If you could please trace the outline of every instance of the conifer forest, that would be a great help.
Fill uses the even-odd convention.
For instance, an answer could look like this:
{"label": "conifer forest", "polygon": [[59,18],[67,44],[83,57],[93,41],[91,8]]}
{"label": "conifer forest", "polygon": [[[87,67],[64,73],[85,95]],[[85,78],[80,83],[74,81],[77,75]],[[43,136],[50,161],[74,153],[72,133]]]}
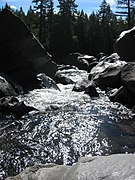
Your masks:
{"label": "conifer forest", "polygon": [[[79,52],[83,54],[87,54],[96,56],[98,53],[103,52],[108,55],[114,52],[113,45],[116,40],[121,32],[130,28],[134,26],[135,20],[134,13],[135,9],[133,5],[134,1],[127,0],[121,1],[117,0],[118,7],[118,12],[113,12],[109,4],[104,0],[102,1],[98,11],[96,12],[93,11],[91,14],[86,14],[83,10],[79,11],[78,6],[74,0],[58,0],[57,11],[54,7],[54,3],[53,0],[32,0],[32,6],[30,6],[28,11],[25,13],[22,7],[18,10],[11,10],[18,16],[22,19],[32,32],[39,40],[47,50],[51,54],[55,61],[59,62],[59,60],[68,54],[74,52]],[[7,3],[5,6],[0,9],[6,8],[10,9]]]}

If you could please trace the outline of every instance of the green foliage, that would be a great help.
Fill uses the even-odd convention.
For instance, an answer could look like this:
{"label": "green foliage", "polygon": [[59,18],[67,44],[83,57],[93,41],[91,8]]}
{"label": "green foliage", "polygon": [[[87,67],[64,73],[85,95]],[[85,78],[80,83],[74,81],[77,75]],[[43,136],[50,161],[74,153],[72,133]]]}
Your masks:
{"label": "green foliage", "polygon": [[[126,20],[122,18],[118,18],[111,10],[110,5],[104,0],[102,1],[98,11],[97,12],[93,12],[88,16],[83,10],[78,12],[77,7],[75,0],[58,0],[58,13],[54,12],[54,0],[33,0],[34,7],[31,6],[26,14],[21,7],[19,10],[11,10],[24,21],[34,34],[51,54],[53,55],[55,61],[59,62],[63,57],[72,52],[78,52],[91,55],[96,55],[101,52],[108,54],[113,53],[113,45],[121,31],[125,30],[127,24]],[[131,17],[134,17],[134,13],[135,9],[132,9]],[[4,8],[10,9],[10,5],[9,7],[7,3]]]}

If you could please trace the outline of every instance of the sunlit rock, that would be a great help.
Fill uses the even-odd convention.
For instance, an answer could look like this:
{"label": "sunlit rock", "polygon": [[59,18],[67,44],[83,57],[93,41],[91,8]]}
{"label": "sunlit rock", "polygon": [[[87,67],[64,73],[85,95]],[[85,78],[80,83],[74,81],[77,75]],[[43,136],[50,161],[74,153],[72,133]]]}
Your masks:
{"label": "sunlit rock", "polygon": [[120,75],[121,71],[125,65],[127,63],[125,62],[120,60],[120,57],[115,53],[107,57],[104,56],[96,66],[91,70],[89,75],[89,79],[93,81],[102,89],[106,89],[107,87],[111,87],[113,88],[122,86],[121,85],[121,79]]}
{"label": "sunlit rock", "polygon": [[114,48],[115,50],[123,60],[128,61],[135,61],[135,27],[132,28],[132,29],[125,31],[122,32],[114,45]]}
{"label": "sunlit rock", "polygon": [[117,155],[105,156],[98,156],[81,158],[79,162],[72,166],[56,165],[55,164],[35,166],[27,168],[23,172],[18,175],[14,177],[8,178],[5,180],[29,180],[27,179],[36,180],[34,179],[41,180],[45,179],[50,180],[99,180],[97,179],[111,180],[134,179],[135,177],[135,160],[134,162],[135,155],[133,154],[115,154]]}
{"label": "sunlit rock", "polygon": [[0,55],[1,59],[0,64],[0,71],[2,71],[9,75],[13,78],[24,87],[28,87],[26,86],[31,83],[32,84],[33,79],[37,73],[43,72],[47,75],[53,77],[57,69],[56,65],[52,62],[51,61],[51,57],[49,54],[34,36],[30,31],[26,25],[22,22],[20,18],[14,15],[11,11],[4,9],[4,10],[0,12]]}
{"label": "sunlit rock", "polygon": [[48,88],[49,90],[49,88],[53,89],[60,90],[55,81],[49,77],[44,74],[45,73],[41,73],[37,75],[37,78],[39,82],[40,87],[44,88]]}
{"label": "sunlit rock", "polygon": [[83,80],[76,82],[75,86],[73,87],[73,91],[80,92],[85,90],[87,86],[88,87],[90,83],[90,81],[86,79],[83,79]]}
{"label": "sunlit rock", "polygon": [[73,88],[73,91],[79,92],[84,91],[84,93],[88,94],[90,97],[98,97],[99,95],[96,89],[96,85],[91,81],[84,79],[82,81],[78,81]]}

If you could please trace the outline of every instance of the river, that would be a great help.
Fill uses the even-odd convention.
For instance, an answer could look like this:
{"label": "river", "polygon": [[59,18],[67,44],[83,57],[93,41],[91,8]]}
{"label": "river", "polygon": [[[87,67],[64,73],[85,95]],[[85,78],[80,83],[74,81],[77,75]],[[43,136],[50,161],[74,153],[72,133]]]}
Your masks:
{"label": "river", "polygon": [[[11,116],[6,116],[1,114],[0,119],[0,179],[17,174],[28,166],[31,166],[35,164],[54,162],[60,164],[72,165],[73,163],[77,162],[79,158],[83,156],[108,155],[116,153],[135,153],[135,122],[130,110],[123,106],[117,103],[112,103],[106,95],[105,92],[98,89],[100,96],[97,98],[92,98],[82,92],[76,92],[72,91],[73,85],[66,85],[58,84],[60,90],[50,89],[37,89],[30,92],[29,93],[19,97],[19,99],[24,100],[27,105],[33,106],[39,110],[39,112],[32,112],[18,120]],[[86,71],[79,70],[75,68],[73,69],[62,70],[60,73],[76,82],[82,79],[87,79],[88,75]]]}

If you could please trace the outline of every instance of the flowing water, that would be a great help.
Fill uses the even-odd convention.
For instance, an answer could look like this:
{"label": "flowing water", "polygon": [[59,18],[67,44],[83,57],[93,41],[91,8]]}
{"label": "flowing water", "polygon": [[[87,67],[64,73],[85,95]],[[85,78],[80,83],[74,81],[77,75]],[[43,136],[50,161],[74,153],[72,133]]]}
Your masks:
{"label": "flowing water", "polygon": [[[0,119],[0,179],[3,179],[7,176],[15,175],[21,171],[26,167],[41,163],[49,163],[54,162],[60,164],[72,165],[73,163],[77,162],[80,157],[84,156],[107,155],[117,153],[135,153],[135,123],[130,110],[119,104],[110,102],[110,101],[103,91],[98,90],[100,94],[100,98],[91,98],[83,92],[73,92],[72,89],[74,85],[66,85],[58,84],[61,91],[53,89],[40,89],[34,90],[27,94],[19,98],[25,101],[26,104],[33,106],[39,110],[39,112],[32,112],[18,120],[11,116],[5,116],[1,114]],[[72,80],[77,82],[84,78],[87,79],[87,74],[85,71],[81,71],[77,69],[61,70],[61,74],[71,78]]]}

